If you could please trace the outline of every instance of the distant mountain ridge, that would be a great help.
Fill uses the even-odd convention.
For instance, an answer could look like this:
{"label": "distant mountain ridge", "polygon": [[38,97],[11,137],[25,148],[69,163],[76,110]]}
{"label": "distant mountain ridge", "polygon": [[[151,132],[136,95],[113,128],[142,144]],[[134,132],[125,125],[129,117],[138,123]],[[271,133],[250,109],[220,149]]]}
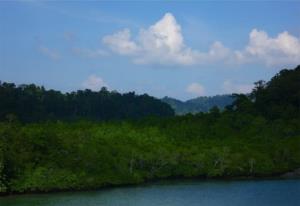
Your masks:
{"label": "distant mountain ridge", "polygon": [[174,98],[168,97],[167,96],[161,99],[164,102],[168,104],[174,109],[176,114],[180,115],[190,113],[206,112],[213,107],[216,106],[221,109],[223,109],[228,105],[232,104],[232,103],[234,99],[231,95],[217,95],[215,96],[207,96],[199,97],[185,101],[182,101]]}

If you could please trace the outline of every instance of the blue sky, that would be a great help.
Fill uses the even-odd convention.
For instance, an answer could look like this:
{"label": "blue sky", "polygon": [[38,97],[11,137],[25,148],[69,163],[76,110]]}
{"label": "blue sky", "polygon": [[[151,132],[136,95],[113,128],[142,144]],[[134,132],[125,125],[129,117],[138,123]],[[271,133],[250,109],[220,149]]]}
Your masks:
{"label": "blue sky", "polygon": [[0,1],[0,80],[18,83],[32,83],[63,91],[69,91],[87,88],[96,90],[103,86],[107,86],[111,90],[117,90],[121,92],[134,91],[140,94],[145,93],[158,97],[169,96],[184,100],[199,96],[205,96],[235,92],[249,92],[253,86],[253,82],[261,79],[268,80],[282,68],[291,68],[300,63],[300,2],[167,2],[105,2],[50,2],[28,1],[16,2]]}

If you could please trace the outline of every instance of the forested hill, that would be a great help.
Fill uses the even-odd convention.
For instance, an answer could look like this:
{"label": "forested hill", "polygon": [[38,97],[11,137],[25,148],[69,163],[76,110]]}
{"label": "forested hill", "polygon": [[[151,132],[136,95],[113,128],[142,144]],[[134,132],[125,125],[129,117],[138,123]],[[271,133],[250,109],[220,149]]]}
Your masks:
{"label": "forested hill", "polygon": [[62,93],[59,91],[51,90],[47,90],[43,87],[37,86],[33,84],[16,86],[14,83],[0,83],[0,120],[11,119],[16,119],[26,122],[31,122],[45,120],[74,120],[78,119],[101,120],[134,119],[149,116],[173,116],[174,112],[168,104],[164,103],[157,99],[146,94],[142,95],[137,95],[133,92],[121,94],[114,91],[109,91],[105,88],[103,88],[99,91],[95,92],[87,89],[69,93]]}
{"label": "forested hill", "polygon": [[192,99],[185,101],[181,101],[173,98],[167,97],[165,97],[161,99],[162,101],[167,103],[175,110],[176,114],[182,115],[183,114],[192,113],[194,114],[200,112],[208,112],[212,107],[216,106],[221,110],[225,108],[226,106],[231,105],[234,99],[231,95],[217,95],[209,97],[205,96]]}
{"label": "forested hill", "polygon": [[[159,117],[173,115],[173,111],[167,104],[146,95],[139,96],[132,93],[122,94],[110,92],[104,89],[98,92],[88,90],[65,94],[32,85],[15,87],[13,84],[1,83],[1,116],[9,115],[4,121],[0,121],[0,195],[14,193],[93,189],[107,186],[139,183],[160,178],[177,177],[205,177],[209,178],[258,177],[273,176],[300,168],[300,66],[292,70],[282,70],[268,82],[258,81],[249,95],[235,94],[233,103],[220,111],[216,106],[206,113],[190,114],[164,118]],[[113,121],[51,121],[28,123],[11,121],[13,114],[25,119],[85,117],[91,119],[136,117],[154,114],[158,117],[135,120]]]}
{"label": "forested hill", "polygon": [[255,87],[252,92],[249,96],[242,95],[238,96],[235,106],[239,108],[240,112],[261,115],[270,119],[285,119],[300,118],[300,64],[294,69],[284,69],[275,75],[271,80],[267,82],[263,81],[259,81],[255,83]]}

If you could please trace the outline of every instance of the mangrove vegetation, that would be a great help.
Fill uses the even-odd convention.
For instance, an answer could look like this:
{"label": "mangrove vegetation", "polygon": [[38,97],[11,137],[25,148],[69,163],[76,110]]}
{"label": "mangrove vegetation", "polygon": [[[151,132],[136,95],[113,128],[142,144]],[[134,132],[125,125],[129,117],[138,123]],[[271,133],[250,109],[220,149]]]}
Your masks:
{"label": "mangrove vegetation", "polygon": [[65,94],[33,85],[16,86],[8,83],[1,83],[0,90],[0,194],[14,193],[93,189],[112,185],[135,184],[154,179],[176,177],[226,178],[237,177],[262,177],[282,174],[300,167],[300,66],[292,70],[284,69],[267,82],[261,81],[257,82],[251,94],[233,94],[233,103],[221,110],[217,107],[210,108],[209,112],[176,116],[169,105],[147,95],[137,95],[133,93],[121,94],[103,89],[97,93],[88,90]]}

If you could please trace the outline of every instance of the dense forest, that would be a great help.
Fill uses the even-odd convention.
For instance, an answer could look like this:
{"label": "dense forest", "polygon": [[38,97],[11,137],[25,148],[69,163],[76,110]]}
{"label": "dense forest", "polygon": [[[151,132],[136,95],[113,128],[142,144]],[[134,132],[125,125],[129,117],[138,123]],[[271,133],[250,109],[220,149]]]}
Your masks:
{"label": "dense forest", "polygon": [[[172,112],[166,112],[162,117],[153,115],[141,118],[132,118],[128,120],[118,118],[107,121],[95,121],[94,117],[87,119],[75,121],[54,121],[50,117],[49,121],[35,122],[25,122],[31,117],[31,113],[16,113],[18,118],[4,118],[0,125],[0,193],[42,192],[64,190],[76,190],[98,188],[111,185],[134,184],[159,178],[176,177],[226,178],[235,177],[255,177],[279,175],[300,167],[300,66],[292,70],[283,70],[276,75],[268,82],[258,81],[250,95],[235,94],[233,103],[221,110],[217,107],[213,107],[206,113],[189,114],[180,116],[172,116]],[[38,116],[38,111],[28,109]],[[12,86],[11,92],[16,91],[16,87]],[[166,105],[160,104],[163,110]],[[13,101],[9,104],[18,104]]]}
{"label": "dense forest", "polygon": [[64,94],[58,91],[52,90],[47,90],[43,87],[40,87],[33,84],[16,86],[14,83],[0,83],[0,120],[3,120],[7,118],[16,118],[24,122],[33,122],[45,120],[77,120],[81,119],[96,120],[106,120],[129,119],[141,118],[148,116],[173,116],[174,113],[170,106],[153,97],[146,94],[142,95],[137,95],[133,92],[122,94],[115,91],[108,91],[104,86],[100,91],[95,92],[88,89]]}
{"label": "dense forest", "polygon": [[169,104],[174,110],[177,115],[187,114],[190,113],[195,114],[201,112],[207,112],[216,105],[219,109],[223,110],[226,106],[231,105],[235,98],[231,95],[217,95],[215,96],[210,96],[212,97],[205,96],[199,97],[185,101],[181,101],[170,97],[165,97],[161,99],[164,102]]}

